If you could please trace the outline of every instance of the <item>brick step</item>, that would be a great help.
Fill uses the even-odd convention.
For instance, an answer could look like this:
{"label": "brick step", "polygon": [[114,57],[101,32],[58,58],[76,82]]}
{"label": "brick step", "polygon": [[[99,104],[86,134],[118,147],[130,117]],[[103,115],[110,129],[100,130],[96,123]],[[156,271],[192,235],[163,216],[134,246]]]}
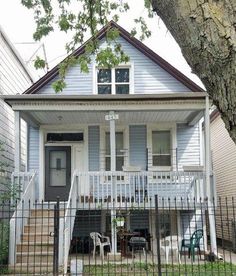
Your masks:
{"label": "brick step", "polygon": [[49,237],[49,232],[47,233],[27,233],[22,235],[22,242],[52,242],[54,241],[54,237],[50,236]]}
{"label": "brick step", "polygon": [[18,244],[17,245],[17,250],[16,248],[17,253],[22,252],[49,252],[53,251],[54,246],[53,242],[48,243],[48,242],[43,243],[39,242],[28,242],[30,243],[25,242],[24,243]]}
{"label": "brick step", "polygon": [[[35,218],[35,217],[39,218],[37,217],[46,218],[54,218],[54,210],[50,209],[32,209],[30,215],[30,216]],[[62,209],[59,211],[59,215],[60,217],[64,217],[65,211],[66,210]]]}
{"label": "brick step", "polygon": [[40,224],[42,225],[34,224],[29,224],[25,226],[24,227],[24,233],[49,233],[54,231],[54,225],[50,224]]}
{"label": "brick step", "polygon": [[49,275],[53,275],[51,274],[53,271],[53,263],[49,263],[45,262],[47,263],[34,263],[33,265],[26,263],[18,263],[13,266],[9,266],[9,270],[15,273],[14,274],[15,276],[18,272],[19,275],[30,275],[28,274],[35,275],[44,275],[42,274]]}
{"label": "brick step", "polygon": [[53,261],[53,252],[33,252],[29,253],[21,252],[16,254],[16,263],[27,263],[30,265],[32,265],[36,263],[52,263]]}
{"label": "brick step", "polygon": [[54,225],[54,216],[52,217],[43,217],[37,216],[39,217],[35,216],[37,217],[32,217],[28,218],[28,224],[49,224]]}

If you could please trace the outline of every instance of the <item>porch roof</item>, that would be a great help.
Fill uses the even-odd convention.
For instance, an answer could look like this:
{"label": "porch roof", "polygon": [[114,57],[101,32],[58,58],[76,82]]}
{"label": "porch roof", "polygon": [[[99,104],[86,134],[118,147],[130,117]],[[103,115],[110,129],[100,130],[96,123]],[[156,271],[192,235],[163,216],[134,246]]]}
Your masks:
{"label": "porch roof", "polygon": [[129,95],[57,95],[39,95],[41,94],[1,96],[7,104],[11,106],[13,110],[21,112],[21,117],[30,123],[37,125],[60,124],[97,124],[104,123],[105,119],[104,116],[109,111],[114,111],[119,113],[119,120],[118,124],[131,123],[177,122],[194,124],[202,117],[202,113],[205,108],[205,98],[207,94],[203,92],[188,93],[184,92],[183,93],[146,95],[139,95],[135,94]]}

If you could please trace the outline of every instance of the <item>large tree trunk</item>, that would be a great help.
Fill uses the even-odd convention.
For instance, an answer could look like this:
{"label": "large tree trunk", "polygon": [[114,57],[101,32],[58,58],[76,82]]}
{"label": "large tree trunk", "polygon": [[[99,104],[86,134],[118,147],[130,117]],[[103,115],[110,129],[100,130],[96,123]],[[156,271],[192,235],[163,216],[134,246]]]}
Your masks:
{"label": "large tree trunk", "polygon": [[226,127],[232,139],[236,144],[236,0],[167,0],[152,0],[153,8],[162,19],[182,50],[183,55],[196,75],[201,79],[213,101],[219,110]]}

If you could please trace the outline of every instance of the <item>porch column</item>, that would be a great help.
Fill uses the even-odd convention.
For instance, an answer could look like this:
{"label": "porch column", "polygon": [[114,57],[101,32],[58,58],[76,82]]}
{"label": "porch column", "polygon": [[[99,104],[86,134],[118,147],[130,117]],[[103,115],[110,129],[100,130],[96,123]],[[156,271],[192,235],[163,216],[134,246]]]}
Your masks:
{"label": "porch column", "polygon": [[[115,172],[116,170],[116,146],[115,125],[115,115],[114,111],[110,111],[109,113],[110,117],[110,150],[111,160],[110,158],[111,166],[111,172]],[[113,194],[114,196],[114,192],[113,190]]]}
{"label": "porch column", "polygon": [[215,218],[214,216],[215,214],[213,198],[214,195],[210,192],[212,191],[211,186],[211,179],[210,181],[211,175],[211,168],[210,163],[211,165],[210,148],[210,124],[209,103],[209,96],[206,96],[205,113],[204,123],[205,123],[204,137],[205,143],[205,162],[206,182],[206,192],[208,199],[208,207],[209,221],[210,233],[211,249],[211,253],[215,253],[213,254],[217,255],[216,232],[215,225]]}
{"label": "porch column", "polygon": [[14,157],[14,167],[15,172],[20,172],[21,168],[21,123],[20,112],[15,110],[14,115],[15,132],[14,135],[15,148]]}
{"label": "porch column", "polygon": [[112,199],[111,218],[111,229],[112,249],[112,253],[115,254],[117,253],[117,239],[116,224],[114,224],[114,220],[116,219],[116,209],[115,202],[116,202],[115,198],[116,192],[115,193],[116,185],[116,178],[114,174],[116,170],[116,144],[115,125],[115,119],[118,119],[118,116],[116,116],[114,111],[110,111],[108,116],[106,116],[106,120],[110,120],[110,156],[111,156],[110,160],[110,164],[112,175]]}

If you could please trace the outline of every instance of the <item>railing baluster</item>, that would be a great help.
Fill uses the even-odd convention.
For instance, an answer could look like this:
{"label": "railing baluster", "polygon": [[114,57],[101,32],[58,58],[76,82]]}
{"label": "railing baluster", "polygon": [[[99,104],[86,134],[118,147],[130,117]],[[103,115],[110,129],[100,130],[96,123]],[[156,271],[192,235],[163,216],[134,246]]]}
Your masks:
{"label": "railing baluster", "polygon": [[128,174],[129,183],[128,181],[129,185],[129,202],[131,206],[131,200],[132,202],[131,196],[132,198],[132,193],[131,193],[134,189],[134,185],[131,174]]}
{"label": "railing baluster", "polygon": [[[125,184],[124,189],[124,201],[126,204],[127,200],[127,184],[128,186],[127,179],[127,173],[125,173],[124,178],[124,186]],[[122,200],[123,202],[123,199]]]}
{"label": "railing baluster", "polygon": [[96,181],[96,185],[97,195],[97,200],[95,201],[99,202],[100,198],[100,185],[98,181]]}
{"label": "railing baluster", "polygon": [[105,185],[101,185],[99,181],[97,181],[99,186],[100,188],[101,186],[101,202],[103,205],[104,201],[104,197],[105,199],[104,193],[104,189],[105,191],[104,186]]}
{"label": "railing baluster", "polygon": [[150,193],[149,190],[150,188],[148,178],[145,173],[142,173],[143,177],[145,181],[145,184],[147,192],[147,198],[146,201],[148,205],[149,202]]}

